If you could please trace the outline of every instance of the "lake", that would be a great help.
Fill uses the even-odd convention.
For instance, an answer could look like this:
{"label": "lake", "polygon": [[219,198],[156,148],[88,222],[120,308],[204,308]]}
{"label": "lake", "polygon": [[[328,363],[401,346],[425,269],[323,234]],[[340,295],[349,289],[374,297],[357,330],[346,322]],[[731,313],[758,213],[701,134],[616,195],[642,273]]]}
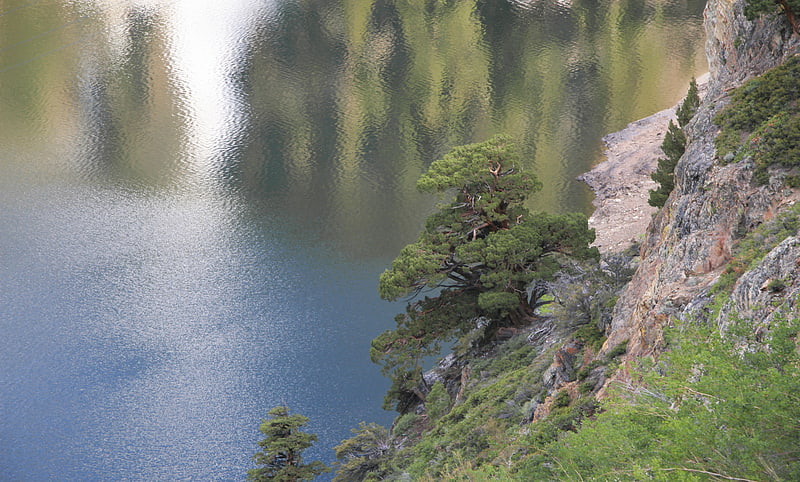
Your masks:
{"label": "lake", "polygon": [[312,419],[307,429],[320,437],[305,457],[332,462],[332,448],[362,421],[391,424],[392,414],[379,408],[388,383],[369,360],[369,340],[392,326],[403,305],[379,300],[376,279],[403,246],[412,241],[437,199],[417,193],[413,184],[430,163],[454,146],[506,133],[516,137],[526,168],[538,174],[546,187],[529,202],[534,210],[591,212],[591,192],[574,178],[602,159],[601,136],[681,100],[690,78],[706,71],[701,0],[382,1],[258,0],[0,0],[0,330],[0,477],[4,480],[241,480],[252,466],[260,421],[270,408],[283,403]]}

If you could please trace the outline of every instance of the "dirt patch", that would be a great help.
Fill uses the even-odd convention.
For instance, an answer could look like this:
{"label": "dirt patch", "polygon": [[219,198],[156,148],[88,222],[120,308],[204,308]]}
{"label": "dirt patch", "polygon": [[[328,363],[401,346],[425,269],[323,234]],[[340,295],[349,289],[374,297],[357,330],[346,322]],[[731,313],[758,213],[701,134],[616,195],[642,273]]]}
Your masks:
{"label": "dirt patch", "polygon": [[606,135],[603,139],[607,149],[605,153],[606,159],[590,171],[577,178],[587,184],[595,193],[594,205],[595,209],[589,220],[589,227],[596,229],[596,239],[594,244],[602,253],[622,251],[636,242],[638,237],[644,233],[653,215],[658,209],[648,205],[649,190],[656,189],[657,185],[649,176],[657,168],[657,159],[663,154],[660,148],[670,119],[674,119],[674,107],[629,124],[626,128],[618,132]]}
{"label": "dirt patch", "polygon": [[[594,191],[596,197],[593,203],[595,210],[589,220],[589,226],[596,230],[596,240],[594,244],[602,253],[622,251],[634,244],[645,232],[656,209],[648,204],[649,191],[657,188],[657,184],[649,176],[657,168],[657,159],[664,156],[660,148],[670,120],[675,120],[675,106],[629,124],[624,130],[607,135],[602,139],[606,146],[606,160],[600,163],[590,171],[578,177]],[[697,79],[701,95],[707,81],[707,75]]]}

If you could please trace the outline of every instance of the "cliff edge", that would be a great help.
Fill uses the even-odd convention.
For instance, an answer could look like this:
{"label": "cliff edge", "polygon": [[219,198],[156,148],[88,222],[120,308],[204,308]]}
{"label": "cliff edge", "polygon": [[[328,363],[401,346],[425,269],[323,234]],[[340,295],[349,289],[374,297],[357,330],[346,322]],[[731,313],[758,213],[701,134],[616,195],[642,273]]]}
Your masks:
{"label": "cliff edge", "polygon": [[[675,189],[649,225],[640,249],[641,262],[631,281],[617,303],[601,355],[627,340],[627,351],[623,361],[658,353],[663,346],[663,327],[702,312],[710,300],[709,291],[733,257],[732,249],[743,236],[798,201],[798,190],[786,188],[780,172],[774,172],[769,182],[763,186],[753,182],[754,166],[747,162],[724,164],[717,157],[714,140],[720,130],[712,121],[715,114],[729,102],[730,91],[744,82],[782,63],[800,50],[800,45],[784,16],[766,16],[752,23],[744,17],[745,0],[709,0],[705,11],[706,47],[710,71],[708,90],[695,116],[686,128],[689,143],[675,170]],[[796,279],[798,267],[793,261],[779,267],[773,260],[774,268],[785,278]],[[791,247],[781,245],[785,253],[765,257],[788,259],[797,249],[795,242]],[[736,293],[748,291],[738,286],[734,290],[733,301],[742,309],[752,304],[736,297]],[[625,381],[627,374],[624,366],[613,379]],[[763,282],[767,273],[757,277]]]}

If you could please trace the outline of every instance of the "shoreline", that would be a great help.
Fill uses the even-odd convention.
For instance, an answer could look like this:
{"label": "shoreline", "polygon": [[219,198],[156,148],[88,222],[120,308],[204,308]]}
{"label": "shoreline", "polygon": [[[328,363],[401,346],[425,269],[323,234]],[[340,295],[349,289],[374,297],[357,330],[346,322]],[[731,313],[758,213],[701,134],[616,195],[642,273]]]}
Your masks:
{"label": "shoreline", "polygon": [[602,138],[606,148],[604,152],[606,158],[589,171],[576,178],[587,184],[596,196],[592,203],[595,209],[589,219],[589,227],[596,230],[596,238],[593,244],[603,254],[623,251],[637,242],[639,236],[644,234],[652,217],[659,209],[648,205],[649,191],[657,188],[657,183],[650,178],[650,174],[656,170],[658,157],[663,156],[661,145],[670,119],[675,119],[675,108],[671,107],[631,123],[620,131],[608,134]]}
{"label": "shoreline", "polygon": [[[638,242],[645,233],[653,216],[659,209],[648,205],[649,191],[657,188],[658,184],[651,179],[650,174],[656,170],[658,158],[664,156],[661,147],[670,120],[674,120],[677,105],[628,124],[623,130],[605,135],[602,140],[606,147],[605,158],[589,171],[576,178],[587,184],[596,196],[592,203],[596,209],[589,218],[589,227],[596,230],[596,239],[593,245],[603,254],[623,251]],[[708,73],[696,78],[701,98],[708,80]]]}

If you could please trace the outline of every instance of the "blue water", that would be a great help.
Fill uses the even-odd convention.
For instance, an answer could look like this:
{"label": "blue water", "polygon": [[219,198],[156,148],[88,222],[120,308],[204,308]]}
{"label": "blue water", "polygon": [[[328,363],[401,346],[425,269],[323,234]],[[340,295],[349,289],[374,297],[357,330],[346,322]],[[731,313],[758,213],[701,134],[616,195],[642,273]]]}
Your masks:
{"label": "blue water", "polygon": [[[103,192],[86,193],[19,190],[3,185],[3,206],[24,202],[25,211],[4,210],[0,215],[3,228],[0,287],[4,300],[0,313],[0,328],[5,335],[0,345],[0,419],[0,463],[3,480],[92,480],[118,478],[139,480],[230,479],[242,476],[256,447],[258,420],[269,408],[283,403],[313,419],[309,427],[328,445],[340,441],[361,419],[390,424],[389,414],[380,410],[380,399],[387,385],[368,358],[368,344],[397,309],[371,295],[382,266],[379,261],[347,262],[334,252],[281,231],[282,219],[267,212],[251,218],[228,205],[190,196],[153,197]],[[332,455],[321,448],[308,452],[308,457],[330,460]]]}

